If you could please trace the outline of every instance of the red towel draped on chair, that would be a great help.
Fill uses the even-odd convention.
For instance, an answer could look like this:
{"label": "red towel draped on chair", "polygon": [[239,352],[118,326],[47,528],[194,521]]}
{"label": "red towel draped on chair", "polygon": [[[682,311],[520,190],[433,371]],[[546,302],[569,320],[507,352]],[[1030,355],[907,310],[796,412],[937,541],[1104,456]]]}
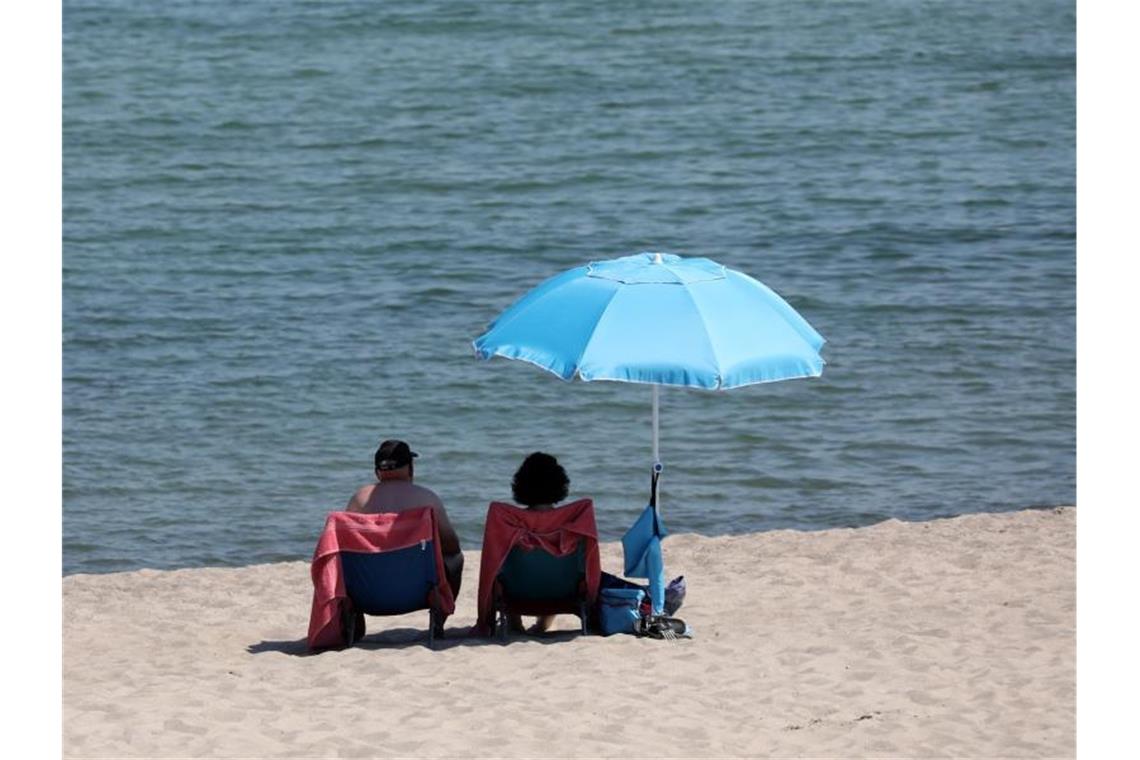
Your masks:
{"label": "red towel draped on chair", "polygon": [[587,498],[546,511],[532,511],[501,502],[492,502],[488,509],[482,551],[478,597],[478,616],[476,631],[479,635],[490,636],[494,629],[493,590],[494,581],[511,549],[518,546],[528,549],[539,548],[555,556],[565,556],[576,551],[580,542],[585,541],[587,600],[591,606],[596,599],[600,577],[600,559],[594,510],[592,500]]}
{"label": "red towel draped on chair", "polygon": [[308,634],[309,649],[341,645],[342,637],[340,610],[347,597],[338,556],[341,551],[372,553],[400,550],[427,541],[433,541],[441,609],[446,615],[453,614],[455,606],[454,595],[448,583],[440,549],[438,526],[434,510],[429,505],[395,513],[362,514],[339,511],[329,514],[314,553],[311,569],[314,591]]}

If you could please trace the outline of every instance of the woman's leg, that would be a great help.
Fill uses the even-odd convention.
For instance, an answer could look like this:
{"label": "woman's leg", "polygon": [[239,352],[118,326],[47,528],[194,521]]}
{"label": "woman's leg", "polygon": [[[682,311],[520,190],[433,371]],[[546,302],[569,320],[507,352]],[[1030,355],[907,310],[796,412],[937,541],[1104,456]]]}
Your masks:
{"label": "woman's leg", "polygon": [[553,615],[545,615],[543,616],[538,616],[533,626],[527,632],[531,634],[539,634],[544,633],[549,630],[553,623],[555,616]]}

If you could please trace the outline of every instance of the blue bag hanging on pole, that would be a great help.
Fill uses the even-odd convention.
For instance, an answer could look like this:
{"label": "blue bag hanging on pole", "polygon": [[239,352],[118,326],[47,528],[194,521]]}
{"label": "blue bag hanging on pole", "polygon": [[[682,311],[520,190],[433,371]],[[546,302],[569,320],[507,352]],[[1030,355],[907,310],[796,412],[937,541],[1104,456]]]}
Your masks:
{"label": "blue bag hanging on pole", "polygon": [[656,470],[653,474],[650,502],[635,522],[622,538],[625,563],[624,572],[626,577],[646,578],[649,582],[650,598],[653,615],[663,615],[666,582],[661,543],[667,532],[661,522],[657,505],[657,482],[659,474]]}

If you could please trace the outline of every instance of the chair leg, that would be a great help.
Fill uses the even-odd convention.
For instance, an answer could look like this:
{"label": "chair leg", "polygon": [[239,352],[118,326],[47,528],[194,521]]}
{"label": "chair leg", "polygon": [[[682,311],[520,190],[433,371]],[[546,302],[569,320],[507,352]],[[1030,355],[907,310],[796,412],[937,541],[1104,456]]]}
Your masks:
{"label": "chair leg", "polygon": [[342,614],[342,634],[345,647],[351,647],[355,640],[355,615],[346,608]]}
{"label": "chair leg", "polygon": [[493,620],[493,624],[496,628],[491,633],[497,635],[501,644],[506,644],[508,639],[508,617],[506,604],[504,599],[500,582],[497,578],[492,586]]}
{"label": "chair leg", "polygon": [[441,638],[445,635],[443,626],[446,616],[443,612],[442,607],[442,599],[438,587],[434,587],[430,590],[428,599],[429,603],[429,625],[428,644],[430,648],[434,649],[437,628]]}

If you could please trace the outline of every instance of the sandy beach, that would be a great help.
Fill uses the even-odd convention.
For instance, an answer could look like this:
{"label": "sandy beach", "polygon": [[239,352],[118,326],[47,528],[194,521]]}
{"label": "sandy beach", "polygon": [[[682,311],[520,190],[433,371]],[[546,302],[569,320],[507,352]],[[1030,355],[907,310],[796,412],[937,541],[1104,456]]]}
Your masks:
{"label": "sandy beach", "polygon": [[[541,638],[517,637],[506,645],[463,636],[474,620],[479,552],[468,552],[464,584],[445,639],[432,651],[425,646],[427,613],[368,620],[369,636],[353,649],[310,655],[304,643],[312,592],[307,561],[236,568],[74,575],[63,578],[64,748],[65,757],[301,757],[372,756],[523,757],[552,756],[1073,757],[1075,749],[1075,509],[1057,508],[816,532],[780,531],[732,537],[670,536],[665,545],[669,576],[685,574],[689,593],[680,614],[695,630],[696,638],[675,643],[624,636],[577,636],[574,618],[559,618],[560,630]],[[602,547],[602,569],[620,571],[620,543]]]}

